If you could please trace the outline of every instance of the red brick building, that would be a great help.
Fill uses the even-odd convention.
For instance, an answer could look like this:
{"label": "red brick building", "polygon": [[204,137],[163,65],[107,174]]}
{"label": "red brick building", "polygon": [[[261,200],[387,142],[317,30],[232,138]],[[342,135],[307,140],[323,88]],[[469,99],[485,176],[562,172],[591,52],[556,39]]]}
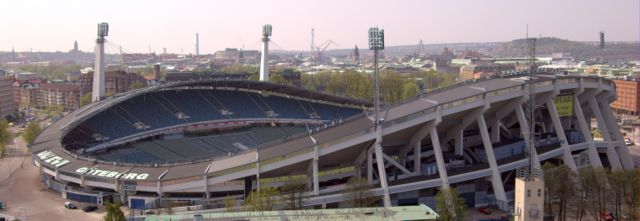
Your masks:
{"label": "red brick building", "polygon": [[[105,91],[106,95],[111,95],[125,92],[136,88],[132,88],[132,85],[136,84],[139,85],[146,86],[146,80],[140,75],[133,73],[129,73],[122,71],[106,71],[105,74]],[[93,81],[93,72],[90,72],[81,76],[80,79],[81,91],[83,95],[92,91]]]}
{"label": "red brick building", "polygon": [[41,101],[44,106],[52,106],[59,105],[63,106],[65,110],[71,111],[79,108],[80,104],[80,85],[71,83],[52,83],[48,84],[40,84],[41,97]]}
{"label": "red brick building", "polygon": [[640,114],[640,103],[637,101],[640,97],[640,79],[623,80],[622,79],[618,80],[614,80],[615,86],[616,86],[617,100],[613,102],[611,106],[616,112],[629,114],[636,115]]}

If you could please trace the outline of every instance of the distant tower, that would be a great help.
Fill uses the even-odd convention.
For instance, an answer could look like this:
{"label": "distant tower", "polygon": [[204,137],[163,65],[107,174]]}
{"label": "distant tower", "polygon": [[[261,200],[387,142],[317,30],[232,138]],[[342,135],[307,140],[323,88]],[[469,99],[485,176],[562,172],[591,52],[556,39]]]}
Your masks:
{"label": "distant tower", "polygon": [[105,38],[108,34],[108,23],[98,23],[98,37],[96,41],[95,52],[95,63],[93,80],[92,95],[92,101],[97,101],[101,100],[101,98],[105,96],[105,72],[104,48]]}
{"label": "distant tower", "polygon": [[600,43],[599,45],[600,49],[604,49],[605,47],[605,34],[602,30],[601,32],[599,32]]}
{"label": "distant tower", "polygon": [[269,80],[269,76],[268,55],[268,44],[270,39],[269,38],[272,34],[272,26],[269,24],[267,24],[263,26],[262,40],[263,43],[261,59],[260,73],[260,77],[259,80],[262,81],[267,81]]}
{"label": "distant tower", "polygon": [[312,60],[313,60],[315,56],[314,57],[315,53],[315,35],[314,31],[315,31],[313,27],[311,30],[311,37],[310,54],[311,52],[310,56]]}
{"label": "distant tower", "polygon": [[353,61],[355,65],[359,65],[360,63],[359,50],[357,45],[356,44],[353,54]]}
{"label": "distant tower", "polygon": [[195,50],[195,54],[198,55],[199,55],[199,33],[196,33],[196,37]]}
{"label": "distant tower", "polygon": [[78,42],[76,41],[74,41],[73,53],[74,52],[78,52],[79,50],[78,46]]}

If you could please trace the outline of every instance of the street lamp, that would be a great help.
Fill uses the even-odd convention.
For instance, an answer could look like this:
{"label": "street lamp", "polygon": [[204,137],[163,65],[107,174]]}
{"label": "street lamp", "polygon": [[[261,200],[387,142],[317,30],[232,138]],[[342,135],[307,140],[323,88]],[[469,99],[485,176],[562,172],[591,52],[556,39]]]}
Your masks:
{"label": "street lamp", "polygon": [[378,61],[378,51],[384,49],[384,28],[373,27],[368,30],[369,49],[374,51],[374,122],[376,130],[376,140],[374,145],[380,183],[384,193],[384,198],[383,202],[386,209],[391,206],[389,193],[386,173],[383,161],[383,153],[381,144],[382,140],[382,135],[379,112],[380,112],[380,95],[379,84]]}
{"label": "street lamp", "polygon": [[26,221],[27,219],[27,215],[26,208],[24,207],[19,207],[18,210],[21,210],[23,213],[23,219],[21,220]]}

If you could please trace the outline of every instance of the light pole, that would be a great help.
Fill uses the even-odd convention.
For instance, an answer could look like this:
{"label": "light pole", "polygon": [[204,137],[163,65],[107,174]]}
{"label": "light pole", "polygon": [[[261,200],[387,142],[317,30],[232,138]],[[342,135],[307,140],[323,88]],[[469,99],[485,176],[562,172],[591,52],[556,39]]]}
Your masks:
{"label": "light pole", "polygon": [[27,215],[26,208],[24,207],[19,207],[18,210],[21,210],[23,213],[23,219],[21,220],[26,221],[27,219]]}
{"label": "light pole", "polygon": [[379,177],[381,187],[384,191],[384,200],[383,200],[385,208],[391,207],[390,199],[385,168],[382,154],[383,155],[381,144],[382,140],[382,135],[379,112],[380,112],[380,97],[379,84],[378,61],[378,51],[384,49],[384,28],[373,27],[369,29],[368,36],[369,49],[374,51],[374,123],[376,130],[376,140],[374,146]]}

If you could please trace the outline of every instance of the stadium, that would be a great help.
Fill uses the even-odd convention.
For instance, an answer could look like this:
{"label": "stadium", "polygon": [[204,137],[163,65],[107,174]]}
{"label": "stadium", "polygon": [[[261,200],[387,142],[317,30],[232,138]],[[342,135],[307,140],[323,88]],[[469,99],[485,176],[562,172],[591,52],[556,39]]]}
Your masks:
{"label": "stadium", "polygon": [[[68,199],[99,204],[117,197],[134,209],[154,208],[162,201],[175,201],[208,209],[220,207],[225,196],[236,196],[239,202],[250,192],[260,186],[283,186],[283,177],[303,177],[308,185],[305,206],[333,208],[342,207],[346,200],[344,190],[349,177],[363,177],[374,186],[370,194],[381,196],[388,194],[392,205],[416,205],[420,203],[435,208],[435,196],[439,187],[448,186],[457,187],[468,206],[507,205],[513,202],[515,170],[526,165],[528,130],[525,104],[530,99],[535,102],[535,148],[531,155],[536,163],[566,164],[573,169],[589,166],[619,169],[633,168],[633,164],[609,104],[617,98],[613,81],[591,76],[548,73],[529,78],[526,73],[469,81],[425,93],[398,103],[384,105],[381,110],[381,155],[375,155],[376,129],[370,102],[326,94],[285,85],[245,80],[207,80],[167,83],[116,95],[73,112],[46,128],[31,146],[35,165],[39,167],[42,181]],[[594,139],[591,133],[593,126],[602,132],[602,139]]]}

